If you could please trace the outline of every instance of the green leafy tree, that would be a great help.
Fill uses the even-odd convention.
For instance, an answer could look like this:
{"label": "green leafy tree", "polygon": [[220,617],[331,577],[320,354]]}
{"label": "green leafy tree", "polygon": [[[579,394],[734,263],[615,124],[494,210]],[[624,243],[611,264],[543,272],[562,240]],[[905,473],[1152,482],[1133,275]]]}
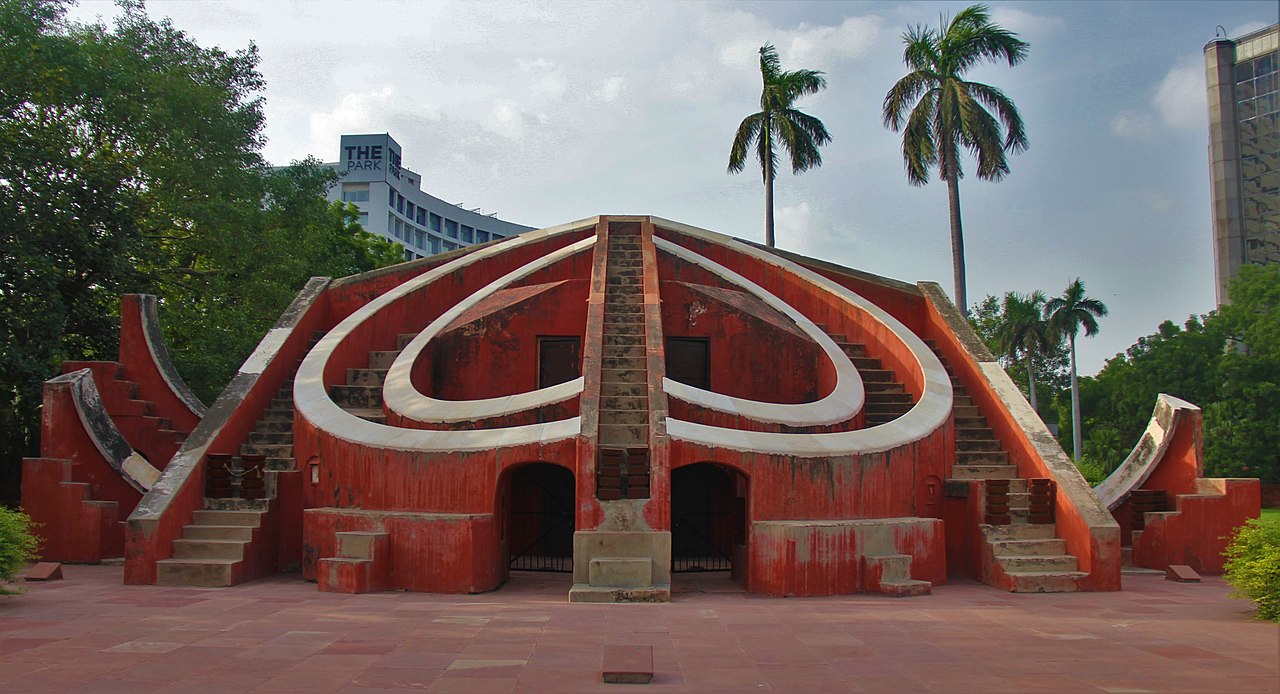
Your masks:
{"label": "green leafy tree", "polygon": [[164,304],[160,314],[175,357],[201,396],[211,400],[309,275],[368,268],[400,257],[354,231],[349,210],[329,206],[321,197],[334,178],[314,165],[274,172],[262,162],[262,79],[254,46],[233,53],[199,46],[169,22],[150,20],[140,2],[124,2],[114,26],[68,22],[65,0],[0,0],[0,217],[0,399],[0,499],[16,499],[20,457],[37,454],[42,381],[57,373],[63,360],[116,358],[119,294],[138,290],[156,293]]}
{"label": "green leafy tree", "polygon": [[[1020,384],[1035,409],[1051,422],[1054,410],[1045,404],[1052,402],[1057,393],[1068,387],[1068,358],[1065,346],[1044,323],[1041,311],[1045,298],[1042,291],[1037,290],[1028,295],[1007,293],[1001,297],[990,295],[972,306],[969,316],[970,323],[1015,382]],[[1043,328],[1034,327],[1015,330],[1008,326],[1014,323],[1038,322]],[[1025,315],[1027,302],[1035,305],[1036,317]],[[1046,391],[1049,398],[1040,398]],[[1022,333],[1021,340],[1016,339],[1018,333]]]}
{"label": "green leafy tree", "polygon": [[822,71],[805,69],[782,71],[776,49],[769,43],[760,48],[760,67],[763,85],[760,101],[760,111],[745,118],[740,124],[733,140],[727,171],[735,174],[744,171],[750,149],[755,145],[756,157],[761,166],[765,192],[765,229],[766,245],[775,246],[773,190],[780,149],[787,150],[793,173],[797,174],[822,165],[819,147],[829,143],[832,138],[821,121],[796,109],[793,103],[800,97],[816,93],[827,86]]}
{"label": "green leafy tree", "polygon": [[977,160],[977,177],[997,182],[1009,173],[1007,153],[1025,150],[1029,145],[1023,122],[1014,102],[996,87],[963,79],[967,72],[984,61],[1005,61],[1013,67],[1027,56],[1028,44],[990,20],[989,8],[980,4],[967,7],[949,21],[942,17],[938,29],[916,25],[902,36],[905,46],[903,58],[910,71],[889,90],[883,102],[883,125],[903,135],[903,156],[909,183],[922,186],[929,181],[930,170],[936,167],[948,188],[956,306],[967,313],[965,265],[958,180],[963,176],[960,153],[967,149]]}
{"label": "green leafy tree", "polygon": [[1044,316],[1053,331],[1067,340],[1069,344],[1072,408],[1073,457],[1078,461],[1082,452],[1080,402],[1076,353],[1076,338],[1082,327],[1086,336],[1092,336],[1098,332],[1097,318],[1107,316],[1108,309],[1101,301],[1086,296],[1084,285],[1078,277],[1070,282],[1062,295],[1047,300],[1044,304]]}
{"label": "green leafy tree", "polygon": [[36,560],[39,546],[39,541],[32,531],[33,522],[27,514],[0,506],[0,595],[10,595],[21,591],[7,588],[5,584],[14,581],[18,573],[27,563]]}

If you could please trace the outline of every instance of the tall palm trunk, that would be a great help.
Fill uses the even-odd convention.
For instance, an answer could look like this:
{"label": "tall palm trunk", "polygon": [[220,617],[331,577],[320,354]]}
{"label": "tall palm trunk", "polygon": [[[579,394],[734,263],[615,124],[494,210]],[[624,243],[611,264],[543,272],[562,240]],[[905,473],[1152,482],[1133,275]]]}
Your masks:
{"label": "tall palm trunk", "polygon": [[1080,405],[1080,400],[1077,374],[1076,357],[1075,334],[1069,335],[1070,351],[1071,379],[1070,383],[1072,398],[1072,419],[1073,455],[1075,462],[1080,460],[1082,445],[1082,439]]}
{"label": "tall palm trunk", "polygon": [[1032,355],[1029,349],[1026,353],[1026,360],[1029,385],[1029,398],[1033,410],[1038,414],[1036,390],[1032,362]]}
{"label": "tall palm trunk", "polygon": [[766,166],[764,172],[765,198],[765,237],[766,245],[771,248],[775,246],[774,229],[774,213],[773,190],[774,179],[771,167]]}
{"label": "tall palm trunk", "polygon": [[955,288],[954,300],[962,315],[968,318],[969,310],[967,302],[964,251],[957,169],[949,157],[944,160],[948,188],[951,236],[953,255],[953,269]]}

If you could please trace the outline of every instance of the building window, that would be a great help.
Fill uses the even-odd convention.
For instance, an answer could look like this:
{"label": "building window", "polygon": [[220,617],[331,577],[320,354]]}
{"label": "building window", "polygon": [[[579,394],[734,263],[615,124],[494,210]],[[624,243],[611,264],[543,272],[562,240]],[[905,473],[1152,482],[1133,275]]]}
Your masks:
{"label": "building window", "polygon": [[475,231],[477,243],[484,243],[490,240],[489,234],[487,231],[476,229]]}
{"label": "building window", "polygon": [[342,202],[367,202],[369,199],[369,192],[367,188],[366,189],[350,190],[344,190],[342,194]]}
{"label": "building window", "polygon": [[369,224],[369,212],[360,212],[357,219],[358,223],[363,227],[367,229]]}
{"label": "building window", "polygon": [[454,239],[458,238],[458,225],[456,221],[445,219],[445,235]]}
{"label": "building window", "polygon": [[417,209],[416,222],[420,225],[425,227],[427,223],[426,220],[426,210],[420,206]]}
{"label": "building window", "polygon": [[391,208],[395,206],[396,194],[395,190],[388,188],[389,198],[388,203]]}
{"label": "building window", "polygon": [[442,218],[436,214],[432,213],[429,218],[430,220],[429,228],[433,231],[440,233],[441,231],[441,222]]}
{"label": "building window", "polygon": [[433,237],[430,240],[430,250],[432,254],[440,253],[441,248],[440,239]]}
{"label": "building window", "polygon": [[470,243],[474,242],[474,233],[473,228],[465,225],[461,226],[461,240]]}
{"label": "building window", "polygon": [[406,202],[406,208],[405,213],[406,217],[412,220],[415,216],[415,205],[411,202]]}
{"label": "building window", "polygon": [[415,254],[410,250],[406,248],[404,251],[405,256],[405,260],[408,261],[415,259]]}
{"label": "building window", "polygon": [[404,205],[405,201],[403,197],[397,193],[396,197],[397,201],[397,212],[403,214],[404,210]]}
{"label": "building window", "polygon": [[420,249],[425,249],[426,245],[425,240],[425,232],[421,230],[416,230],[415,235],[415,246]]}

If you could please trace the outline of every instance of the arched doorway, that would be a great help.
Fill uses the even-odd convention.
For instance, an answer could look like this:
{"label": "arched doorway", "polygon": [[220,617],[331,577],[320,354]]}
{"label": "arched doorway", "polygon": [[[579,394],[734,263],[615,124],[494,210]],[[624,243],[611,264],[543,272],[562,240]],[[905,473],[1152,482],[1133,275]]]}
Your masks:
{"label": "arched doorway", "polygon": [[508,472],[509,487],[505,518],[506,527],[505,538],[508,551],[508,568],[516,571],[573,572],[573,537],[575,526],[575,486],[573,473],[563,467],[548,463],[532,463],[512,469]]}
{"label": "arched doorway", "polygon": [[698,463],[671,470],[672,546],[672,573],[733,572],[735,579],[741,575],[747,537],[746,501],[748,497],[748,478],[735,470],[711,463]]}

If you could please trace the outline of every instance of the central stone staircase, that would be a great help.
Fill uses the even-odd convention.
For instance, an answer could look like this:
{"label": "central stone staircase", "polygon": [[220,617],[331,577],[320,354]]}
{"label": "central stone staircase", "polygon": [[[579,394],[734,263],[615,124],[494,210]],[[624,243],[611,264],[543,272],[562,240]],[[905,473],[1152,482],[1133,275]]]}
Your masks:
{"label": "central stone staircase", "polygon": [[1067,552],[1066,541],[1057,537],[1051,510],[1031,513],[1031,483],[1036,481],[1038,488],[1047,489],[1048,480],[1030,480],[1021,477],[983,415],[933,341],[925,340],[927,344],[943,364],[952,382],[956,446],[955,459],[950,480],[987,480],[988,514],[981,528],[994,564],[993,569],[1008,580],[1004,582],[1012,592],[1075,592],[1078,581],[1088,575],[1078,570],[1078,558]]}

